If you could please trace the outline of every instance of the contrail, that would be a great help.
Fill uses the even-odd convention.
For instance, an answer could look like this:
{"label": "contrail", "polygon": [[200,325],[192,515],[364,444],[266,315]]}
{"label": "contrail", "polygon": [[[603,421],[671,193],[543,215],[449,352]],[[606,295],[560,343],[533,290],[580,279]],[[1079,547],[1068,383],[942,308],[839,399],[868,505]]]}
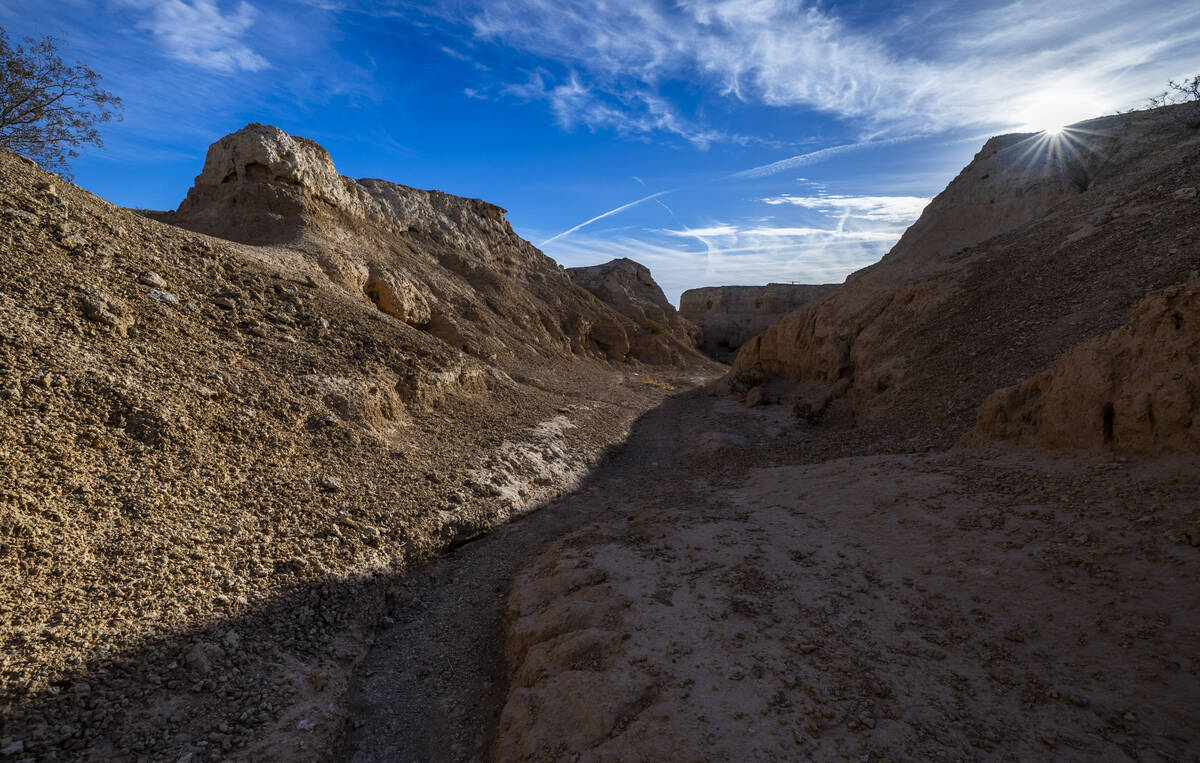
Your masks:
{"label": "contrail", "polygon": [[550,238],[542,242],[539,247],[543,247],[547,244],[553,241],[571,234],[588,225],[602,219],[619,213],[627,209],[647,201],[657,198],[672,192],[669,190],[655,193],[611,210],[590,219]]}
{"label": "contrail", "polygon": [[825,148],[812,152],[795,156],[772,163],[734,173],[730,176],[736,178],[752,178],[761,177],[813,164],[846,153],[867,148],[887,145],[922,137],[921,135],[908,135],[877,141],[869,141]]}

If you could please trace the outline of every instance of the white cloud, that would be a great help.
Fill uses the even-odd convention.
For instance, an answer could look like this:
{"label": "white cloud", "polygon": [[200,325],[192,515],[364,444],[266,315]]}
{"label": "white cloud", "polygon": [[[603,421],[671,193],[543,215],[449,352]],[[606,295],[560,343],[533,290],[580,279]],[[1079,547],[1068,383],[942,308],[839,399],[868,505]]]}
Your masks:
{"label": "white cloud", "polygon": [[878,261],[920,214],[930,199],[911,196],[862,196],[840,195],[806,196],[779,195],[761,200],[784,216],[804,218],[801,224],[772,217],[753,217],[738,221],[711,221],[701,226],[631,231],[627,229],[603,231],[575,237],[568,241],[558,238],[547,240],[546,252],[568,265],[585,265],[625,256],[649,266],[669,297],[676,299],[682,290],[702,285],[761,284],[772,282],[821,283],[841,282],[849,273]]}
{"label": "white cloud", "polygon": [[630,118],[626,131],[711,132],[715,140],[729,137],[699,125],[677,126],[678,116],[655,122],[647,113],[678,115],[680,104],[646,105],[667,91],[666,83],[688,82],[735,100],[778,107],[814,108],[852,120],[865,139],[973,125],[1039,128],[1039,103],[1073,101],[1071,113],[1059,118],[1078,120],[1136,103],[1168,78],[1190,72],[1196,66],[1200,32],[1200,6],[1192,0],[1164,0],[1151,4],[1117,0],[1062,0],[1052,5],[1032,0],[1015,0],[984,7],[960,3],[917,23],[903,17],[868,28],[851,27],[828,10],[790,0],[688,0],[675,3],[649,3],[639,0],[491,0],[467,14],[475,35],[557,62],[573,72],[565,93],[546,88],[560,123],[615,127]]}
{"label": "white cloud", "polygon": [[545,251],[566,266],[591,265],[618,257],[628,257],[649,267],[669,298],[676,304],[682,291],[705,285],[762,284],[771,282],[838,283],[849,273],[877,261],[898,236],[884,238],[874,234],[861,234],[853,237],[833,231],[817,231],[792,235],[796,231],[733,227],[733,231],[725,235],[701,239],[690,245],[680,237],[660,240],[626,235],[581,235],[553,242]]}
{"label": "white cloud", "polygon": [[169,57],[217,72],[257,71],[271,66],[268,61],[245,44],[242,40],[253,25],[258,14],[257,10],[247,2],[240,2],[225,14],[214,0],[121,0],[123,4],[147,11],[147,16],[137,26],[151,32]]}
{"label": "white cloud", "polygon": [[544,100],[548,103],[557,124],[568,131],[580,125],[593,130],[610,128],[620,134],[641,135],[656,133],[672,134],[682,138],[701,150],[707,149],[713,142],[739,139],[694,124],[681,117],[667,101],[648,90],[638,89],[614,93],[585,86],[577,73],[570,74],[564,83],[554,84],[546,71],[535,71],[525,83],[509,85],[504,88],[505,93],[529,100]]}
{"label": "white cloud", "polygon": [[779,196],[765,198],[761,201],[773,206],[790,205],[832,213],[845,214],[869,220],[908,224],[914,222],[931,200],[925,197],[901,196],[854,196],[830,195],[811,197],[800,197],[784,194]]}
{"label": "white cloud", "polygon": [[680,237],[701,238],[699,239],[735,234],[738,230],[735,226],[729,225],[718,225],[702,228],[686,228],[682,230],[662,230],[664,234]]}

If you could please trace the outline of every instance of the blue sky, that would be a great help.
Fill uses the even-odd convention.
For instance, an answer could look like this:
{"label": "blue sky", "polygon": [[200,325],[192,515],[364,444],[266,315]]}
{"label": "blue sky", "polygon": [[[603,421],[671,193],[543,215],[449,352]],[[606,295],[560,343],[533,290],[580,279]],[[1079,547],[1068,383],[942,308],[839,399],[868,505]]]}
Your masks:
{"label": "blue sky", "polygon": [[341,172],[486,199],[506,208],[516,231],[569,267],[628,256],[649,266],[672,300],[686,287],[775,281],[833,282],[880,257],[990,135],[1041,129],[1141,104],[1169,80],[1200,73],[1200,5],[1192,0],[1060,0],[1052,2],[867,1],[806,3],[793,0],[433,0],[421,3],[366,0],[0,0],[0,22],[13,37],[48,33],[64,38],[69,56],[89,63],[125,102],[125,120],[104,129],[106,146],[75,161],[76,183],[119,205],[173,209],[184,196],[211,142],[251,121],[267,122],[324,144]]}

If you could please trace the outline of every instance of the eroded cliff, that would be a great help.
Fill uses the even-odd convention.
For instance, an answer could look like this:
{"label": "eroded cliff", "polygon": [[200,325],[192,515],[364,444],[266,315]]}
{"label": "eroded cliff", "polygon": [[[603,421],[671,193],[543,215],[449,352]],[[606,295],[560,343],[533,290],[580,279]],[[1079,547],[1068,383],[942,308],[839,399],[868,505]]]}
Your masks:
{"label": "eroded cliff", "polygon": [[630,357],[657,363],[699,358],[687,342],[669,347],[670,342],[576,288],[560,266],[513,232],[502,209],[487,202],[417,189],[377,179],[354,180],[338,174],[328,153],[317,144],[266,125],[252,124],[212,144],[203,169],[177,211],[165,219],[186,228],[240,242],[286,248],[288,253],[318,267],[321,274],[354,295],[366,296],[385,312],[427,332],[475,358],[500,362],[581,355],[620,360]]}
{"label": "eroded cliff", "polygon": [[1014,386],[994,392],[982,403],[974,430],[964,439],[967,444],[982,444],[996,440],[1050,448],[1108,448],[1141,455],[1200,451],[1200,279],[1194,279],[1146,297],[1134,310],[1129,324],[1071,349],[1047,369]]}
{"label": "eroded cliff", "polygon": [[631,320],[639,330],[629,336],[629,352],[646,361],[664,363],[679,362],[695,352],[698,329],[682,317],[668,301],[647,267],[627,258],[619,258],[600,265],[568,268],[567,272],[571,280]]}
{"label": "eroded cliff", "polygon": [[735,363],[741,389],[766,377],[781,377],[801,384],[793,395],[798,411],[812,422],[841,405],[867,435],[883,437],[896,448],[950,446],[974,423],[975,410],[986,395],[1043,369],[1068,348],[1122,324],[1133,305],[1149,291],[1184,281],[1200,264],[1195,197],[1183,192],[1200,182],[1200,136],[1162,109],[1083,122],[1059,136],[1023,135],[992,139],[879,263],[852,274],[832,297],[788,315],[744,346]]}

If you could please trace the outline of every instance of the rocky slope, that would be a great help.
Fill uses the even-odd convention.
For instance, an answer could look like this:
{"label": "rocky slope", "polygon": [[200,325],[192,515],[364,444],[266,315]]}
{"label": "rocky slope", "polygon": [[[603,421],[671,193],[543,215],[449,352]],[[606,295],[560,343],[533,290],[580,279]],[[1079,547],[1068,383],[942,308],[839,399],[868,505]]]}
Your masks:
{"label": "rocky slope", "polygon": [[350,667],[366,650],[394,578],[444,548],[538,506],[576,483],[669,383],[686,384],[709,371],[698,355],[691,366],[655,366],[659,385],[645,385],[647,367],[603,344],[616,327],[638,336],[642,328],[571,283],[559,267],[512,233],[499,209],[482,202],[336,176],[323,149],[270,128],[254,126],[218,143],[174,220],[257,245],[194,233],[118,209],[11,154],[0,153],[0,637],[0,750],[23,759],[123,759],[325,758],[343,723],[340,701]]}
{"label": "rocky slope", "polygon": [[724,362],[731,362],[742,344],[760,333],[787,314],[818,301],[832,293],[838,286],[771,283],[764,286],[726,286],[691,289],[682,293],[680,300],[679,314],[700,328],[699,348],[711,357]]}
{"label": "rocky slope", "polygon": [[826,414],[854,420],[866,437],[893,449],[950,446],[972,426],[979,403],[993,390],[1010,385],[1047,367],[1053,359],[1082,341],[1121,326],[1132,307],[1150,291],[1183,282],[1200,267],[1200,218],[1194,189],[1200,182],[1200,136],[1162,109],[1082,122],[1058,137],[1015,135],[993,138],[923,214],[882,261],[855,273],[829,298],[785,317],[743,348],[736,361],[734,385],[744,390],[771,376],[789,379],[798,411],[813,423]]}
{"label": "rocky slope", "polygon": [[1145,456],[1174,452],[1200,452],[1200,312],[1200,278],[1188,282],[1151,295],[1138,304],[1128,325],[1075,347],[1054,362],[1050,368],[1012,387],[994,392],[981,406],[975,427],[965,440],[969,445],[998,440],[1051,448],[1109,448]]}
{"label": "rocky slope", "polygon": [[662,290],[653,279],[648,268],[628,258],[619,258],[604,264],[586,267],[568,268],[567,272],[572,281],[632,320],[635,325],[645,330],[630,337],[630,352],[643,361],[664,363],[679,362],[695,352],[698,329],[682,317],[667,300]]}

